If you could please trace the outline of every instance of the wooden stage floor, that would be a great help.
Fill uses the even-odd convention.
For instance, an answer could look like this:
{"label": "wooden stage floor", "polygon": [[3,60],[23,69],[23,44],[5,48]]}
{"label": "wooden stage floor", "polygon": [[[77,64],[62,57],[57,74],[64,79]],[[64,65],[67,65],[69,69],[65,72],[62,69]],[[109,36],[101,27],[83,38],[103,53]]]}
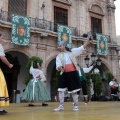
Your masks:
{"label": "wooden stage floor", "polygon": [[65,102],[64,106],[65,108],[65,110],[63,111],[55,112],[52,110],[60,104],[56,102],[48,102],[49,106],[45,107],[41,106],[41,103],[35,103],[35,106],[33,107],[29,107],[28,108],[27,103],[14,104],[10,104],[10,106],[8,107],[4,107],[5,110],[9,112],[8,113],[4,115],[0,115],[0,120],[120,120],[120,102],[89,102],[89,103],[86,107],[83,102],[79,102],[79,111],[73,111],[73,106],[72,102]]}

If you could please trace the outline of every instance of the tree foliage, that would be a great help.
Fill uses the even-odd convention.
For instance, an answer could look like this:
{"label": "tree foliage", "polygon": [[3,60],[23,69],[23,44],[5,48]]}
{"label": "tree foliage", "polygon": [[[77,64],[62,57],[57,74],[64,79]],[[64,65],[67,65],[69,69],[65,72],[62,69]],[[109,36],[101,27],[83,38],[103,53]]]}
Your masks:
{"label": "tree foliage", "polygon": [[109,71],[108,70],[105,74],[105,79],[107,83],[108,81],[108,83],[112,80],[113,74]]}
{"label": "tree foliage", "polygon": [[94,84],[94,95],[95,93],[98,97],[101,93],[102,91],[102,81],[100,75],[101,74],[92,74],[92,76],[91,77]]}

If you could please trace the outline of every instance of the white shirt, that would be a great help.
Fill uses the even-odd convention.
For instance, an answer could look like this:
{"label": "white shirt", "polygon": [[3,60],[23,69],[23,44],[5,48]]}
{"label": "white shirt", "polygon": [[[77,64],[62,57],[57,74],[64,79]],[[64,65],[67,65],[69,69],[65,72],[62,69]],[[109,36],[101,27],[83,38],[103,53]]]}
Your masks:
{"label": "white shirt", "polygon": [[39,70],[41,69],[36,68],[36,69],[32,67],[34,66],[31,66],[30,69],[30,74],[32,74],[34,78],[38,78],[36,77],[40,76],[41,81],[45,81],[46,79],[44,75],[43,71]]}
{"label": "white shirt", "polygon": [[[90,68],[83,68],[84,73],[88,73],[92,70],[93,66],[88,67]],[[79,70],[79,75],[82,76],[81,74],[81,70]]]}
{"label": "white shirt", "polygon": [[4,50],[1,44],[0,45],[0,56],[5,56],[4,51]]}
{"label": "white shirt", "polygon": [[[80,47],[71,49],[71,50],[75,57],[76,55],[76,57],[83,53],[84,49],[85,50],[83,46],[83,45]],[[64,56],[64,60],[65,64],[71,64],[72,62],[68,54],[68,51],[64,51],[66,52],[63,52]],[[57,56],[56,59],[56,69],[61,66],[63,66],[60,60],[59,56]]]}
{"label": "white shirt", "polygon": [[[113,85],[117,87],[119,86],[115,81],[111,81],[109,84],[109,86],[113,86]],[[114,83],[115,83],[115,84],[114,85]]]}

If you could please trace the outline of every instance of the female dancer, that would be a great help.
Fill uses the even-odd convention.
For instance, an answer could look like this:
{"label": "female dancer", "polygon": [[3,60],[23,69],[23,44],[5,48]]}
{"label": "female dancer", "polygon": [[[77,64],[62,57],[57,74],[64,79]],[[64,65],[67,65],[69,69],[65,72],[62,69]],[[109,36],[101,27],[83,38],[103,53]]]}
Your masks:
{"label": "female dancer", "polygon": [[41,70],[42,66],[38,63],[36,63],[35,62],[34,67],[33,69],[33,64],[31,65],[30,70],[30,75],[31,73],[33,77],[28,84],[25,91],[24,91],[23,95],[22,100],[28,100],[29,102],[28,106],[35,106],[31,103],[34,102],[42,102],[42,106],[46,106],[49,104],[45,104],[44,101],[46,101],[51,100],[51,99],[44,85],[45,82],[46,84],[46,79],[42,71]]}

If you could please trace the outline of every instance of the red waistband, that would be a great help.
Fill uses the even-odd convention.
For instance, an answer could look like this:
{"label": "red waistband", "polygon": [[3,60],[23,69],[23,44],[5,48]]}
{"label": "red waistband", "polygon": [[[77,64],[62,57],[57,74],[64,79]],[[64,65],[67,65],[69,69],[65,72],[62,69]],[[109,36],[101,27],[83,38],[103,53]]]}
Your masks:
{"label": "red waistband", "polygon": [[76,69],[74,65],[75,64],[67,64],[66,63],[64,72],[69,72],[77,70]]}

